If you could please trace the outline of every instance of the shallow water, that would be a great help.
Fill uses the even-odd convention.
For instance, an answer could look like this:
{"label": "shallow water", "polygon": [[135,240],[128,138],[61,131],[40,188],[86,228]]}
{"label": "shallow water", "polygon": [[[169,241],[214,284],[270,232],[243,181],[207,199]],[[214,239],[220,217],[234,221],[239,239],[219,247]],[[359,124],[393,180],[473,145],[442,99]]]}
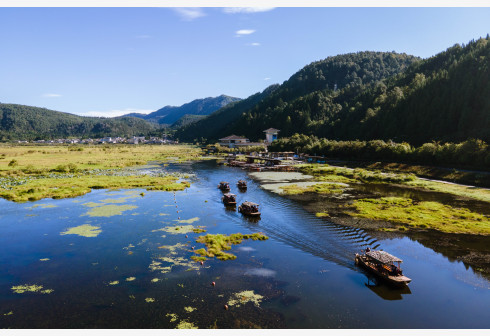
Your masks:
{"label": "shallow water", "polygon": [[[339,328],[490,328],[490,282],[464,265],[408,237],[384,239],[364,231],[331,223],[304,210],[299,203],[264,190],[241,169],[219,166],[211,162],[171,165],[161,169],[195,174],[191,188],[177,192],[149,192],[140,189],[115,191],[97,190],[78,198],[19,204],[0,200],[0,327],[8,328],[174,328],[186,321],[200,328]],[[201,234],[170,232],[161,229],[187,225],[204,226],[208,233],[240,233],[262,232],[270,237],[267,241],[245,241],[227,251],[237,256],[237,260],[223,261],[211,259],[202,265],[189,260],[193,253],[190,247],[202,248],[195,240]],[[367,246],[382,248],[404,260],[404,273],[413,280],[408,289],[396,290],[378,284],[354,264],[353,254]],[[221,181],[229,181],[239,203],[247,200],[261,204],[261,220],[248,220],[234,209],[224,208],[217,185]],[[263,297],[257,306],[243,297],[243,304],[223,308],[238,292],[250,291]],[[100,232],[94,237],[60,233],[85,224],[99,228]],[[10,287],[26,284],[42,286],[53,293],[14,293]],[[234,184],[240,179],[248,180],[247,192],[239,192]],[[163,245],[175,248],[158,248]]]}

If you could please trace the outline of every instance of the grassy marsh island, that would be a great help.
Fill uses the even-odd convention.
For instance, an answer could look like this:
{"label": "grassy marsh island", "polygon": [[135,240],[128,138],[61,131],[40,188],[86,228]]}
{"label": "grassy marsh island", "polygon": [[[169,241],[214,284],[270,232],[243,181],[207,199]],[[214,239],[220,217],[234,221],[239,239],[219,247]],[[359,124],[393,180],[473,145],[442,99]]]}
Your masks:
{"label": "grassy marsh island", "polygon": [[[324,208],[317,208],[313,210],[317,217],[327,217],[335,222],[335,217],[347,215],[356,218],[365,218],[373,221],[372,226],[384,231],[393,231],[422,230],[431,229],[446,233],[490,235],[490,219],[488,214],[466,208],[464,204],[475,202],[490,202],[490,190],[483,188],[460,185],[438,181],[432,181],[419,178],[413,174],[373,171],[359,168],[333,167],[326,164],[302,164],[297,167],[303,175],[303,179],[296,173],[265,173],[263,178],[259,172],[250,174],[259,179],[264,189],[289,196],[314,197],[320,195],[331,198],[344,199],[340,202],[326,202],[322,199],[316,204],[323,204]],[[428,201],[424,200],[426,192],[434,192],[441,193],[441,197],[437,197]],[[396,187],[400,196],[390,195],[390,186]],[[446,203],[447,198],[455,200],[462,200],[458,204]],[[388,186],[377,191],[376,185]],[[288,174],[293,178],[288,180]],[[387,229],[387,223],[391,223]]]}
{"label": "grassy marsh island", "polygon": [[414,173],[401,173],[374,171],[359,168],[333,167],[326,164],[316,164],[314,165],[299,165],[299,170],[305,174],[313,175],[317,181],[324,181],[350,183],[374,183],[397,184],[409,187],[432,191],[440,192],[473,199],[486,202],[490,202],[490,189],[454,184],[441,181],[434,181],[418,178]]}
{"label": "grassy marsh island", "polygon": [[432,229],[447,233],[458,233],[473,234],[490,235],[490,218],[484,215],[476,213],[464,208],[456,208],[436,202],[418,202],[408,198],[394,197],[384,197],[379,199],[362,199],[354,201],[354,206],[358,212],[346,212],[352,216],[392,222],[403,224],[397,228],[402,231],[408,228],[415,228]]}
{"label": "grassy marsh island", "polygon": [[236,245],[240,244],[244,239],[261,240],[266,240],[269,238],[261,233],[246,234],[236,233],[228,236],[221,234],[208,234],[204,236],[199,236],[196,242],[205,244],[207,249],[203,248],[197,250],[194,252],[200,255],[205,258],[192,258],[196,261],[203,260],[207,257],[215,257],[221,260],[232,260],[236,259],[236,256],[230,253],[224,252],[230,250],[232,245]]}
{"label": "grassy marsh island", "polygon": [[143,174],[135,170],[128,170],[123,168],[145,164],[150,161],[185,161],[199,159],[201,155],[200,148],[182,145],[176,146],[5,146],[0,146],[1,161],[0,159],[0,197],[17,202],[35,201],[45,198],[64,198],[81,196],[89,192],[93,189],[111,189],[144,188],[148,190],[178,191],[189,187],[189,182],[179,181],[179,176],[160,173],[151,175]]}

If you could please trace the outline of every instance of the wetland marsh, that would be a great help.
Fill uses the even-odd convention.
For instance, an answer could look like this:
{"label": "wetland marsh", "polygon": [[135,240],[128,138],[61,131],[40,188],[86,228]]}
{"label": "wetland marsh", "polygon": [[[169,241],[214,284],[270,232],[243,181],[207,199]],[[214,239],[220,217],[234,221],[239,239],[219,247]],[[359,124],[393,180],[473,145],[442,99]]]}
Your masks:
{"label": "wetland marsh", "polygon": [[[6,328],[489,328],[490,314],[487,308],[490,301],[490,243],[488,234],[446,233],[385,218],[370,218],[348,213],[355,210],[355,202],[363,199],[402,198],[392,202],[406,206],[409,198],[415,202],[437,202],[455,209],[464,208],[479,215],[483,223],[489,218],[488,203],[455,195],[398,186],[354,183],[352,177],[323,178],[322,182],[299,173],[247,173],[240,169],[217,165],[215,160],[179,162],[156,161],[147,166],[133,168],[135,174],[147,176],[175,176],[175,183],[185,182],[185,189],[164,191],[130,186],[126,189],[96,189],[76,197],[19,202],[0,199],[0,327]],[[353,255],[368,246],[385,250],[403,259],[403,272],[413,280],[407,289],[399,290],[386,287],[355,266]],[[260,204],[261,219],[251,220],[221,203],[222,192],[216,187],[222,180],[230,182],[239,202],[252,201]],[[330,187],[284,195],[282,186],[305,183],[304,187],[327,182],[340,186],[332,193]],[[236,191],[235,184],[240,179],[248,180],[247,192]],[[231,254],[234,258],[215,258],[220,253]]]}

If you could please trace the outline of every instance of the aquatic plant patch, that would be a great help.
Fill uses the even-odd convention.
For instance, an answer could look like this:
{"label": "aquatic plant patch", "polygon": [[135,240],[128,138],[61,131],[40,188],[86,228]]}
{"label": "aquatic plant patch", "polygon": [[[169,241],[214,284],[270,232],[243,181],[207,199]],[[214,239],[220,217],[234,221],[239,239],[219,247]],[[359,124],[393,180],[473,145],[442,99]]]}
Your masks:
{"label": "aquatic plant patch", "polygon": [[15,293],[20,294],[28,292],[33,293],[49,294],[55,291],[52,289],[43,289],[43,285],[30,285],[27,284],[23,285],[14,286],[10,289]]}
{"label": "aquatic plant patch", "polygon": [[245,304],[249,302],[253,303],[256,307],[260,307],[261,302],[264,297],[261,295],[257,294],[252,290],[246,290],[248,291],[243,291],[232,294],[232,295],[229,300],[228,299],[227,305],[231,307],[233,306],[238,307]]}
{"label": "aquatic plant patch", "polygon": [[110,217],[123,214],[123,212],[138,208],[136,207],[138,206],[130,205],[120,205],[108,204],[110,205],[105,205],[94,207],[85,214],[86,215],[92,217]]}
{"label": "aquatic plant patch", "polygon": [[240,244],[244,239],[261,240],[266,240],[269,238],[261,233],[246,234],[236,233],[228,236],[221,234],[208,234],[204,236],[199,236],[196,242],[205,244],[207,249],[201,248],[194,252],[204,257],[215,257],[221,260],[231,260],[236,259],[236,256],[230,253],[224,252],[230,250],[232,245],[236,245]]}
{"label": "aquatic plant patch", "polygon": [[490,235],[490,218],[481,214],[475,213],[463,208],[456,208],[436,202],[416,202],[409,198],[391,197],[386,197],[378,199],[362,199],[354,201],[353,205],[358,212],[346,212],[353,216],[386,221],[405,224],[412,228],[429,228],[448,233],[458,233],[473,234]]}
{"label": "aquatic plant patch", "polygon": [[193,232],[194,233],[199,233],[207,231],[205,230],[204,230],[202,226],[184,225],[180,225],[175,226],[168,226],[160,229],[152,230],[152,232],[163,231],[172,234],[185,234]]}
{"label": "aquatic plant patch", "polygon": [[191,224],[199,220],[199,217],[195,217],[190,219],[184,220],[174,220],[177,221],[178,223],[187,224]]}
{"label": "aquatic plant patch", "polygon": [[81,236],[86,237],[96,237],[103,231],[99,229],[101,228],[100,227],[94,226],[88,224],[84,224],[79,226],[70,228],[65,231],[60,233],[60,235],[68,235],[72,234]]}
{"label": "aquatic plant patch", "polygon": [[169,250],[169,254],[170,254],[174,255],[178,253],[177,251],[180,250],[187,250],[187,244],[178,243],[174,245],[164,245],[157,247],[160,249],[164,249]]}

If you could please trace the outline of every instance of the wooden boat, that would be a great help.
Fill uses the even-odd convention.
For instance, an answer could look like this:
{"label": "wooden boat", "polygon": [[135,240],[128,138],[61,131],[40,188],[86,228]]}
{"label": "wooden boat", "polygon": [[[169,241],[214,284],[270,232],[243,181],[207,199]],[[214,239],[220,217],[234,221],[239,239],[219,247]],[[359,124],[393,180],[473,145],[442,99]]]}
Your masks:
{"label": "wooden boat", "polygon": [[247,184],[245,180],[239,180],[237,184],[238,188],[241,189],[247,189]]}
{"label": "wooden boat", "polygon": [[259,205],[255,203],[246,201],[239,206],[238,211],[242,213],[243,215],[256,217],[260,216],[261,213],[259,212],[258,207]]}
{"label": "wooden boat", "polygon": [[400,265],[402,260],[384,251],[372,251],[367,248],[365,254],[355,254],[355,260],[356,264],[363,266],[369,271],[377,276],[381,279],[390,284],[399,287],[405,286],[412,281],[411,279],[403,275]]}
{"label": "wooden boat", "polygon": [[218,188],[222,190],[223,191],[230,191],[230,187],[228,182],[223,182],[222,180],[218,186]]}
{"label": "wooden boat", "polygon": [[223,195],[222,199],[223,203],[227,206],[235,206],[236,204],[236,195],[231,193],[227,193]]}

